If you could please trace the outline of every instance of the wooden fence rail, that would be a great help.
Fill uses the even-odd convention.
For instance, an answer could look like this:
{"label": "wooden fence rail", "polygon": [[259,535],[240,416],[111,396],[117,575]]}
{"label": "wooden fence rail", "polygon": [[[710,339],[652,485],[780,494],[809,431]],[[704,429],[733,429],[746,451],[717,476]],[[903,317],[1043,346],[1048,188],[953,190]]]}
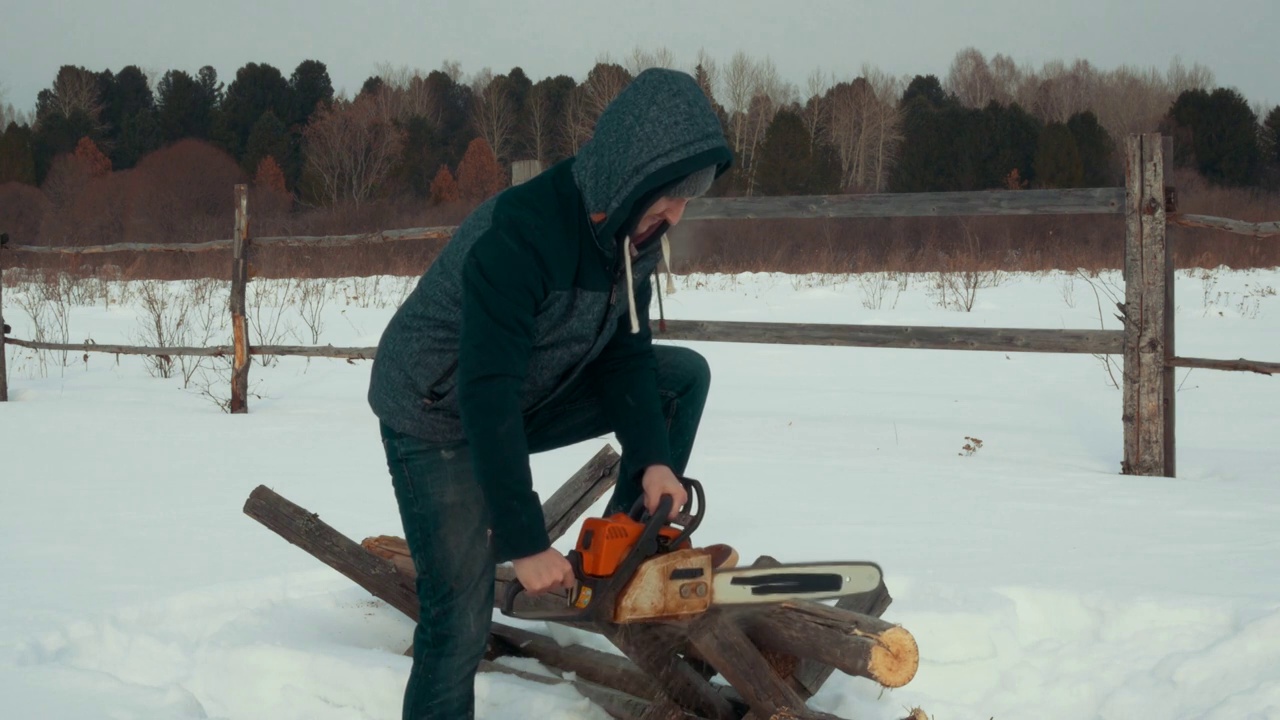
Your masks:
{"label": "wooden fence rail", "polygon": [[[1127,296],[1118,306],[1123,330],[938,327],[668,320],[654,325],[654,339],[665,340],[1009,352],[1123,354],[1124,473],[1175,476],[1173,368],[1180,367],[1280,374],[1280,363],[1178,357],[1174,345],[1172,256],[1167,237],[1168,225],[1215,230],[1253,237],[1280,237],[1280,222],[1250,223],[1231,219],[1178,213],[1172,190],[1164,185],[1166,160],[1172,157],[1170,140],[1153,134],[1128,136],[1125,143],[1126,183],[1124,187],[1053,190],[1013,190],[836,196],[703,198],[690,202],[684,220],[1004,216],[1033,215],[1123,214],[1126,228],[1124,275]],[[100,352],[132,355],[233,357],[231,412],[247,412],[248,359],[252,354],[372,360],[377,348],[317,346],[252,346],[244,313],[245,288],[250,279],[249,258],[256,247],[334,248],[395,242],[448,240],[455,227],[413,228],[352,235],[316,237],[250,237],[246,185],[237,185],[235,227],[232,239],[160,245],[129,243],[74,247],[41,247],[3,242],[0,263],[5,253],[84,255],[123,252],[232,252],[231,297],[233,346],[192,348],[32,342],[9,337],[8,344],[36,350]],[[7,399],[4,347],[7,339],[0,333],[0,401]]]}

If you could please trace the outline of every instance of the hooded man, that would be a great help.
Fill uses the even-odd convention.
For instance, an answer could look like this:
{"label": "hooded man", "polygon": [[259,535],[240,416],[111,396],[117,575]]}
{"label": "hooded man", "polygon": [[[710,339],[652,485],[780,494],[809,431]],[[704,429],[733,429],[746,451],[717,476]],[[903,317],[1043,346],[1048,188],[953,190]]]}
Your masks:
{"label": "hooded man", "polygon": [[689,199],[702,195],[731,166],[732,156],[708,99],[688,74],[653,68],[639,74],[600,115],[591,138],[576,155],[484,202],[467,217],[385,329],[373,364],[368,400],[376,414],[407,542],[414,562],[421,613],[414,637],[414,662],[404,701],[404,720],[474,717],[474,676],[485,649],[492,614],[495,564],[509,561],[529,594],[574,586],[573,572],[565,556],[551,546],[530,471],[530,455],[614,432],[622,448],[620,474],[606,513],[628,510],[641,496],[652,513],[665,493],[681,508],[688,496],[679,479],[688,461],[708,391],[711,373],[703,357],[685,348],[652,345],[649,328],[650,278],[667,249],[666,229],[678,223]]}

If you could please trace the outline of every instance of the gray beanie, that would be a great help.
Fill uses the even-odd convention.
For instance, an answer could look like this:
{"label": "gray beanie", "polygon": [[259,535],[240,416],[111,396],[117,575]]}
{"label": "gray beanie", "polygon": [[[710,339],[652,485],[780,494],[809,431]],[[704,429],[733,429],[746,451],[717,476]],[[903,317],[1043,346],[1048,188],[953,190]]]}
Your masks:
{"label": "gray beanie", "polygon": [[715,178],[716,165],[711,165],[684,177],[661,191],[661,196],[676,198],[696,198],[701,196],[709,190]]}

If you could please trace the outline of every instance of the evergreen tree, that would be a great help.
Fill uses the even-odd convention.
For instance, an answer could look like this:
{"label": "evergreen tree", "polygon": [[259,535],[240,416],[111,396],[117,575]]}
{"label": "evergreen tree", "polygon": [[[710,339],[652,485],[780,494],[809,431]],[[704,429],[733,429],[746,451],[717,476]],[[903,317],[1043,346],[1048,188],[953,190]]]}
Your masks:
{"label": "evergreen tree", "polygon": [[402,124],[405,134],[404,147],[400,161],[394,173],[396,180],[416,198],[423,199],[431,196],[433,179],[437,173],[436,169],[442,167],[443,147],[433,125],[425,116],[415,115]]}
{"label": "evergreen tree", "polygon": [[1262,126],[1261,134],[1260,147],[1262,153],[1264,178],[1266,186],[1273,189],[1280,189],[1280,105],[1276,105],[1268,114]]}
{"label": "evergreen tree", "polygon": [[279,165],[279,158],[287,158],[291,153],[291,139],[284,124],[273,111],[267,110],[255,123],[248,137],[246,148],[241,163],[241,168],[248,174],[253,174],[265,158],[273,157]]}
{"label": "evergreen tree", "polygon": [[305,125],[317,107],[331,103],[334,95],[332,83],[325,64],[315,60],[305,60],[297,66],[290,78],[289,83],[291,94],[291,113],[283,119],[287,126]]}
{"label": "evergreen tree", "polygon": [[0,185],[9,182],[16,182],[31,185],[37,185],[34,149],[34,134],[29,126],[10,122],[4,132],[0,134]]}
{"label": "evergreen tree", "polygon": [[44,180],[52,166],[54,159],[59,155],[73,152],[82,137],[94,138],[99,125],[83,110],[72,110],[71,116],[65,116],[58,112],[47,113],[39,122],[34,137],[34,152],[36,179],[37,184],[43,185]]}
{"label": "evergreen tree", "polygon": [[1256,183],[1259,178],[1261,155],[1257,131],[1258,119],[1243,96],[1231,89],[1217,88],[1211,93],[1202,89],[1184,91],[1175,101],[1166,118],[1163,130],[1175,137],[1175,161],[1179,166],[1193,167],[1206,178],[1215,183],[1240,186]]}
{"label": "evergreen tree", "polygon": [[793,110],[785,109],[777,113],[767,130],[757,156],[756,184],[758,194],[766,196],[836,194],[840,188],[840,166],[834,152],[826,143],[814,142],[800,115]]}
{"label": "evergreen tree", "polygon": [[452,76],[440,70],[430,72],[425,81],[430,95],[439,105],[439,118],[435,131],[439,140],[439,146],[441,153],[440,162],[454,167],[458,166],[472,141],[477,135],[470,121],[473,91],[469,85],[457,83]]}
{"label": "evergreen tree", "polygon": [[1035,158],[1035,182],[1040,188],[1071,188],[1082,187],[1084,180],[1084,167],[1075,140],[1065,123],[1054,123],[1047,124],[1040,137],[1040,141]]}
{"label": "evergreen tree", "polygon": [[203,71],[196,78],[181,70],[171,70],[165,73],[157,85],[157,130],[162,144],[169,144],[185,138],[212,139],[217,103],[221,94],[211,67],[208,74]]}
{"label": "evergreen tree", "polygon": [[975,148],[978,162],[981,168],[978,189],[992,189],[1005,187],[1010,173],[1015,170],[1021,178],[1031,178],[1034,168],[1034,161],[1042,126],[1040,122],[1016,104],[1004,106],[992,100],[976,119],[979,136]]}
{"label": "evergreen tree", "polygon": [[1115,153],[1115,145],[1108,132],[1099,123],[1095,114],[1091,110],[1073,114],[1068,120],[1066,126],[1073,138],[1082,164],[1082,187],[1103,187],[1114,186],[1123,182],[1121,178],[1117,178],[1113,168]]}
{"label": "evergreen tree", "polygon": [[278,69],[268,64],[248,63],[237,71],[235,80],[228,86],[221,108],[221,130],[226,133],[219,140],[234,157],[243,158],[252,129],[262,116],[269,111],[275,114],[277,118],[291,118],[292,95],[289,84]]}
{"label": "evergreen tree", "polygon": [[929,192],[975,190],[983,187],[983,160],[981,156],[982,117],[980,111],[963,108],[954,97],[944,94],[936,78],[917,76],[909,85],[901,101],[903,139],[899,158],[890,177],[890,190],[897,192]]}
{"label": "evergreen tree", "polygon": [[100,76],[100,95],[103,106],[101,119],[104,126],[102,144],[116,169],[132,168],[142,156],[158,148],[160,141],[156,120],[156,102],[145,75],[137,66],[129,65],[114,75],[109,71],[104,71]]}

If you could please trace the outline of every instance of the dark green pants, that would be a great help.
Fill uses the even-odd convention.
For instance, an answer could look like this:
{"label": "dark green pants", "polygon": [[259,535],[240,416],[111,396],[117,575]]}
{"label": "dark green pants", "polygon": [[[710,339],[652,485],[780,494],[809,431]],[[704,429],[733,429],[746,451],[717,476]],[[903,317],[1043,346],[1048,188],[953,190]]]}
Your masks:
{"label": "dark green pants", "polygon": [[[396,432],[383,425],[380,430],[406,539],[416,568],[420,615],[414,636],[414,659],[403,705],[403,720],[466,720],[474,717],[474,677],[485,650],[494,603],[494,560],[488,534],[488,510],[480,487],[473,477],[467,445],[439,445]],[[686,471],[710,384],[710,369],[701,355],[684,348],[657,345],[658,385],[669,435],[674,471],[679,475]],[[613,432],[595,396],[585,384],[567,389],[558,398],[524,420],[529,446],[533,454],[563,447]],[[605,512],[628,509],[642,492],[638,483],[619,482]],[[632,478],[639,469],[631,467],[623,451],[619,478]]]}

